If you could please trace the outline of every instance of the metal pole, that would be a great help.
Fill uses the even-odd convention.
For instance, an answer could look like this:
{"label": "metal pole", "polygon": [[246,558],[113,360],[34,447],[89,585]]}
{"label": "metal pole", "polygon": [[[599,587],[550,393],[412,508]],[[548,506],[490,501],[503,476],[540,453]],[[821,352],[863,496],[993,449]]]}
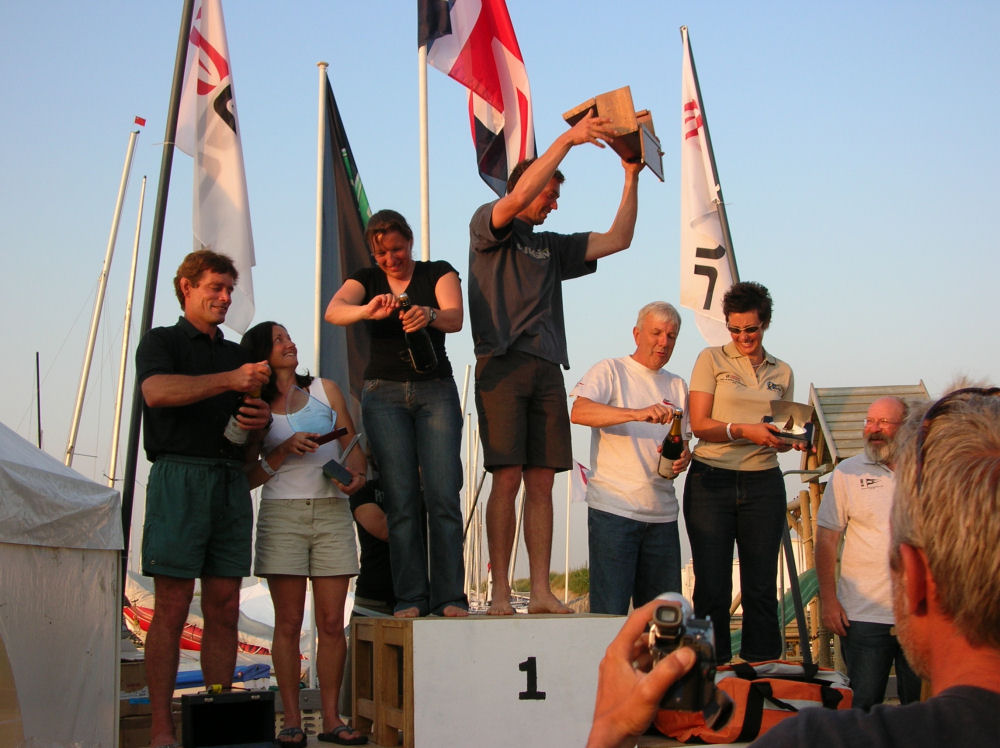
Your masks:
{"label": "metal pole", "polygon": [[139,202],[132,257],[124,320],[118,384],[111,448],[107,478],[108,487],[114,487],[116,473],[118,449],[120,438],[120,429],[125,386],[125,380],[134,292],[144,200],[147,178],[143,176],[141,184]]}
{"label": "metal pole", "polygon": [[39,352],[36,350],[36,408],[37,430],[37,445],[39,449],[42,449],[42,433],[41,418],[40,395],[40,359]]}
{"label": "metal pole", "polygon": [[123,167],[103,266],[98,285],[89,334],[83,362],[75,407],[68,438],[64,460],[66,466],[72,465],[78,431],[93,354],[106,290],[107,282],[116,242],[119,224],[136,142],[139,131],[134,129],[130,135]]}
{"label": "metal pole", "polygon": [[320,60],[317,64],[319,72],[316,187],[315,244],[315,284],[314,297],[315,301],[314,360],[317,372],[320,364],[321,326],[323,317],[322,298],[322,244],[324,183],[323,165],[325,157],[326,88],[328,63]]}
{"label": "metal pole", "polygon": [[[156,288],[176,130],[185,65],[188,40],[193,12],[194,0],[185,0],[181,19],[174,71],[164,138],[157,198],[154,214],[143,311],[139,332],[140,337],[151,328],[156,292]],[[141,390],[137,385],[134,389],[122,495],[122,516],[125,545],[123,553],[123,576],[127,571],[127,564],[142,412],[142,399]]]}
{"label": "metal pole", "polygon": [[419,127],[420,153],[421,235],[421,259],[426,262],[430,260],[429,239],[430,234],[429,215],[429,171],[428,138],[427,72],[427,45],[421,45],[418,50]]}

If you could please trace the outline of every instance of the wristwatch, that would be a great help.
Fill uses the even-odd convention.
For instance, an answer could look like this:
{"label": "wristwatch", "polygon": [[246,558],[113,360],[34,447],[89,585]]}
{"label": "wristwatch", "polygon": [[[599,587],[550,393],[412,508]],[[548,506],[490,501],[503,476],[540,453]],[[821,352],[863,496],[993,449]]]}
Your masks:
{"label": "wristwatch", "polygon": [[429,323],[427,324],[432,324],[437,318],[437,311],[433,307],[429,307]]}

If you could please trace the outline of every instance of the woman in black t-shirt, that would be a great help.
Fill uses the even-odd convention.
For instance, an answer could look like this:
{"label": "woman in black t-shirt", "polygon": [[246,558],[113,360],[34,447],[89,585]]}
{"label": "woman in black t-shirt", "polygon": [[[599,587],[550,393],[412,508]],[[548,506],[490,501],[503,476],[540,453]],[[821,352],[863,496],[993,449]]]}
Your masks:
{"label": "woman in black t-shirt", "polygon": [[[467,616],[462,550],[463,529],[459,495],[462,482],[460,451],[462,420],[458,396],[444,344],[445,333],[461,330],[463,319],[461,287],[457,271],[447,261],[419,262],[412,260],[413,233],[402,214],[384,209],[370,217],[365,238],[377,266],[360,269],[347,279],[326,308],[325,320],[341,326],[364,322],[371,338],[371,356],[366,368],[362,405],[362,419],[378,465],[385,497],[397,617],[413,617],[431,614]],[[438,361],[429,371],[416,372],[411,363],[405,334],[427,330]],[[412,306],[404,312],[397,297],[407,293]],[[426,545],[421,528],[428,526]]]}

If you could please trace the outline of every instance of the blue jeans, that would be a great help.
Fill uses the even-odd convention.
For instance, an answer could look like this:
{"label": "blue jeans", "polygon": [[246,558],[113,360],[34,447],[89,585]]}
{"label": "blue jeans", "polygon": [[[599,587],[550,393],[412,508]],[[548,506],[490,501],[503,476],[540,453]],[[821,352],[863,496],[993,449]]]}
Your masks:
{"label": "blue jeans", "polygon": [[714,627],[717,661],[721,663],[732,659],[729,610],[732,598],[732,570],[734,541],[738,550],[743,610],[741,656],[751,662],[780,658],[784,647],[777,611],[776,582],[778,557],[786,508],[785,488],[779,468],[757,471],[738,471],[712,467],[694,459],[685,481],[683,507],[686,527],[691,546],[695,580],[693,603],[697,617],[710,616]]}
{"label": "blue jeans", "polygon": [[588,512],[590,611],[594,613],[627,615],[630,601],[636,609],[664,591],[681,591],[681,557],[677,522],[651,523],[633,520],[589,507]]}
{"label": "blue jeans", "polygon": [[902,704],[918,701],[920,697],[921,683],[919,676],[915,674],[909,665],[896,637],[891,633],[891,624],[856,621],[851,620],[846,636],[840,637],[842,652],[853,692],[853,706],[867,711],[874,705],[883,702],[891,665],[895,664],[898,695]]}
{"label": "blue jeans", "polygon": [[397,611],[415,606],[422,615],[440,612],[446,606],[469,607],[464,593],[463,526],[459,495],[462,483],[460,454],[462,419],[456,385],[451,377],[426,381],[399,382],[380,379],[366,380],[362,397],[362,417],[379,468],[388,522],[390,557]]}

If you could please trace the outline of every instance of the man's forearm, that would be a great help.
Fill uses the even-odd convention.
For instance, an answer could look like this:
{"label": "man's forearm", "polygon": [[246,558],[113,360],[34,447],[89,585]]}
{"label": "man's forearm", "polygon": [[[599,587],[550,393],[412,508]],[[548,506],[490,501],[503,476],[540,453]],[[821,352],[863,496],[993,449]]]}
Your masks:
{"label": "man's forearm", "polygon": [[576,397],[570,415],[572,423],[597,428],[601,428],[621,424],[635,420],[633,409],[624,408],[596,402],[584,397]]}
{"label": "man's forearm", "polygon": [[210,374],[193,376],[189,375],[165,374],[152,375],[143,381],[141,387],[144,400],[149,407],[177,407],[191,404],[233,389],[230,371]]}

